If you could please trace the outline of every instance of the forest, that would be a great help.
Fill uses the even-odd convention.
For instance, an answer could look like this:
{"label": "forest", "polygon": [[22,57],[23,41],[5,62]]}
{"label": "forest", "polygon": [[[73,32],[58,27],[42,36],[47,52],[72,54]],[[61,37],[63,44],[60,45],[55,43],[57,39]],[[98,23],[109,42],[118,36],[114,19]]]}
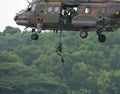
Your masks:
{"label": "forest", "polygon": [[0,32],[0,94],[120,94],[120,30],[113,32],[107,33],[109,32],[104,32],[107,38],[106,42],[102,43],[98,42],[97,35],[95,32],[89,32],[89,36],[85,39],[80,38],[79,32],[72,32],[62,31],[62,43],[63,49],[62,54],[65,62],[61,62],[61,57],[57,55],[56,51],[56,47],[59,41],[59,31],[57,34],[52,32],[43,32],[39,34],[39,40],[31,40],[31,36],[32,32],[28,31],[22,31],[18,28],[10,26],[6,26],[5,30],[2,32]]}

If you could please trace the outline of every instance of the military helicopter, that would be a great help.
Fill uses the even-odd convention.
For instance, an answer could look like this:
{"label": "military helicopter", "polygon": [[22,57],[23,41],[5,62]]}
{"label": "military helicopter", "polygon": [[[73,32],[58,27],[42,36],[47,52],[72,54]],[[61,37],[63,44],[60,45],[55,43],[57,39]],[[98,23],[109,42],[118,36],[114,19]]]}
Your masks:
{"label": "military helicopter", "polygon": [[54,30],[56,33],[58,30],[75,31],[80,31],[80,35],[82,38],[86,38],[88,36],[88,32],[93,31],[95,31],[96,32],[98,36],[98,40],[101,42],[105,42],[106,38],[107,37],[103,34],[101,34],[105,31],[110,32],[112,32],[119,28],[120,20],[120,1],[118,0],[32,0],[32,2],[29,2],[28,8],[19,12],[14,18],[16,24],[32,28],[33,35],[32,33],[31,37],[33,40],[37,40],[39,37],[36,31],[41,32],[41,30]]}

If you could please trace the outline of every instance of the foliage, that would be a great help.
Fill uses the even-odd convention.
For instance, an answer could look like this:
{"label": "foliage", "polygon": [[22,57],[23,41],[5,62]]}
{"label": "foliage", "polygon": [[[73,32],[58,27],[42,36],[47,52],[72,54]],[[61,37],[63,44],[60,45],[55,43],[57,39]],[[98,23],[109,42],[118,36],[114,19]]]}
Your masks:
{"label": "foliage", "polygon": [[44,32],[40,34],[39,33],[40,39],[36,41],[30,39],[31,34],[29,31],[25,31],[21,32],[18,28],[10,27],[12,26],[7,26],[5,30],[0,33],[0,94],[68,94],[72,91],[75,94],[120,94],[120,88],[119,90],[120,84],[120,57],[120,37],[119,39],[120,32],[110,33],[105,33],[107,37],[107,41],[104,43],[99,43],[97,40],[97,35],[93,32],[90,33],[88,38],[84,39],[79,38],[79,32],[62,32],[63,53],[63,57],[65,61],[64,66],[60,61],[60,57],[56,53],[56,48],[59,38],[59,34],[55,34],[50,32]]}

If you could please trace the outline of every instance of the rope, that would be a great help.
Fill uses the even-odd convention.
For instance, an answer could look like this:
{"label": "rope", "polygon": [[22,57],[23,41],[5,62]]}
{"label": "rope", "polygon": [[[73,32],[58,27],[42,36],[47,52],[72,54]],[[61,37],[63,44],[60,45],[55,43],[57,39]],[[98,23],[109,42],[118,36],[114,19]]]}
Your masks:
{"label": "rope", "polygon": [[72,94],[72,91],[70,87],[70,82],[68,74],[66,70],[65,63],[65,61],[62,54],[63,47],[62,46],[61,37],[62,31],[60,31],[60,35],[58,44],[56,48],[56,51],[57,55],[61,57],[61,61],[63,68],[63,75],[65,75],[66,85],[67,85],[70,92],[70,94]]}
{"label": "rope", "polygon": [[56,48],[56,52],[60,57],[64,57],[62,55],[62,51],[63,47],[62,46],[61,37],[62,31],[60,31],[60,35],[58,44]]}
{"label": "rope", "polygon": [[63,75],[65,75],[66,85],[68,85],[68,88],[70,92],[70,94],[72,94],[72,91],[70,86],[70,82],[68,74],[66,70],[64,58],[61,58],[61,62],[63,67]]}

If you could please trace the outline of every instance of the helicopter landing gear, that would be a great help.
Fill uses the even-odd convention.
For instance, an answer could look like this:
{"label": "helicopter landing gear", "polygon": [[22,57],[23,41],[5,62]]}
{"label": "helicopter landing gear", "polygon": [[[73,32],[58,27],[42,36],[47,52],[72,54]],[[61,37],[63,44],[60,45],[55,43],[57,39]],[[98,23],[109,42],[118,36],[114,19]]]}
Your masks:
{"label": "helicopter landing gear", "polygon": [[[39,18],[38,21],[40,23],[37,23],[37,28],[36,29],[34,28],[33,27],[32,31],[33,35],[32,33],[31,38],[33,40],[38,40],[39,38],[38,34],[36,33],[41,33],[42,29],[43,29],[43,25],[41,21],[40,20]],[[35,30],[37,29],[37,31]]]}
{"label": "helicopter landing gear", "polygon": [[99,43],[100,41],[102,43],[106,41],[106,36],[104,34],[100,34],[103,32],[101,31],[97,31]]}
{"label": "helicopter landing gear", "polygon": [[106,41],[106,36],[102,34],[101,33],[98,37],[99,42],[101,42],[101,43]]}
{"label": "helicopter landing gear", "polygon": [[86,31],[82,31],[81,30],[80,35],[82,38],[87,38],[88,34],[88,32]]}
{"label": "helicopter landing gear", "polygon": [[42,29],[42,27],[43,27],[41,23],[37,23],[37,32],[40,33],[41,33]]}
{"label": "helicopter landing gear", "polygon": [[31,39],[34,40],[38,40],[39,38],[38,34],[36,33],[35,29],[32,29],[32,33],[34,34],[31,35]]}
{"label": "helicopter landing gear", "polygon": [[32,40],[38,40],[39,38],[38,34],[32,34],[31,37]]}

